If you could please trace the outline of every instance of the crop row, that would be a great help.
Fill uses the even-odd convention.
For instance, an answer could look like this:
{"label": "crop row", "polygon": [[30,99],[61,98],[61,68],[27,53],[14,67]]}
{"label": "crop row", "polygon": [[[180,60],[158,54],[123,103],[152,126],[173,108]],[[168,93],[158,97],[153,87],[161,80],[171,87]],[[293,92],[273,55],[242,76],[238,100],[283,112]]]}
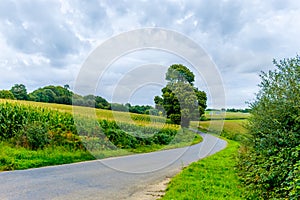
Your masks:
{"label": "crop row", "polygon": [[122,148],[136,148],[145,145],[157,144],[162,145],[168,144],[177,134],[178,128],[170,126],[166,127],[162,126],[157,127],[145,126],[102,119],[96,119],[91,117],[75,116],[68,112],[63,112],[49,108],[27,105],[16,103],[0,102],[0,140],[12,142],[14,144],[32,149],[36,149],[43,148],[48,145],[54,145],[67,146],[73,148],[80,148],[95,149],[99,150],[103,149]]}

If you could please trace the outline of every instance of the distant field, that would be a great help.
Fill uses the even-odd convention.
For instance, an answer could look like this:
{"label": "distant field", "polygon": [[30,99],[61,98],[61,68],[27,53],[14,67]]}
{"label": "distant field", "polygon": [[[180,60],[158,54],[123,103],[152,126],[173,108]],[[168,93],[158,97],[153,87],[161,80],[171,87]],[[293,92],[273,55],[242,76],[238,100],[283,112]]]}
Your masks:
{"label": "distant field", "polygon": [[235,112],[228,112],[210,111],[206,111],[204,115],[206,119],[211,120],[217,120],[221,119],[232,120],[241,119],[245,119],[249,118],[250,114],[249,113]]}
{"label": "distant field", "polygon": [[196,121],[191,122],[191,127],[200,129],[201,131],[210,133],[220,135],[227,138],[232,140],[239,141],[249,138],[246,127],[248,122],[247,119],[234,119],[230,120],[214,120],[206,121],[194,122]]}
{"label": "distant field", "polygon": [[219,131],[219,129],[217,129],[223,125],[223,130],[227,131],[232,130],[233,130],[236,132],[243,134],[247,132],[247,130],[245,127],[247,124],[247,120],[243,120],[237,119],[239,120],[227,120],[221,121],[215,120],[207,121],[193,122],[190,124],[194,127],[196,127],[197,124],[201,130],[202,129],[206,130],[210,132],[214,132]]}

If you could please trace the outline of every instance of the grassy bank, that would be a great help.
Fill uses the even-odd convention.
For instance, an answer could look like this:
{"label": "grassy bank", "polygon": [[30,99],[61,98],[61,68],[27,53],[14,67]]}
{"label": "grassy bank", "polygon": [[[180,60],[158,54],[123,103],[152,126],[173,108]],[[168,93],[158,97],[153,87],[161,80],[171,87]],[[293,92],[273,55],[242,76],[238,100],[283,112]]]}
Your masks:
{"label": "grassy bank", "polygon": [[36,150],[31,150],[21,147],[15,147],[8,143],[2,142],[0,144],[0,171],[12,170],[19,169],[25,169],[46,166],[63,164],[89,160],[91,160],[95,158],[88,152],[81,150],[75,150],[69,149],[62,147],[54,147]]}
{"label": "grassy bank", "polygon": [[240,141],[246,140],[248,138],[247,131],[245,127],[247,120],[241,120],[240,115],[236,114],[237,120],[232,115],[230,120],[216,120],[196,122],[191,122],[191,127],[200,129],[201,131],[219,135],[232,140],[228,140],[228,146],[223,150],[211,156],[193,163],[187,167],[179,174],[175,176],[169,184],[165,195],[161,200],[182,199],[210,199],[208,200],[217,199],[215,200],[224,199],[243,199],[244,192],[245,190],[239,180],[237,170],[236,170],[238,151],[240,147]]}
{"label": "grassy bank", "polygon": [[197,162],[193,163],[182,171],[182,172],[174,177],[168,186],[166,193],[162,200],[181,199],[208,199],[212,200],[227,199],[233,200],[234,199],[242,199],[243,189],[240,185],[240,183],[236,172],[235,167],[237,161],[235,157],[239,148],[239,143],[234,141],[228,140],[228,144],[227,148],[218,153]]}

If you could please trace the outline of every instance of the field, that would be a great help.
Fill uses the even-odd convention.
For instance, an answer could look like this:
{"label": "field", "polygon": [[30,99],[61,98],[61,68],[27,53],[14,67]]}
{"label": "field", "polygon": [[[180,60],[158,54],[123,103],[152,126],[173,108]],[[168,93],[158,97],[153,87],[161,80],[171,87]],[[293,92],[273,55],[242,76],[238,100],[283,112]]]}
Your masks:
{"label": "field", "polygon": [[243,119],[233,119],[231,120],[214,120],[208,121],[192,122],[191,125],[193,128],[197,128],[202,131],[220,135],[227,138],[228,139],[237,141],[241,141],[245,139],[249,138],[246,127],[247,125],[247,120]]}
{"label": "field", "polygon": [[179,126],[165,123],[165,119],[162,117],[127,113],[81,107],[76,107],[74,117],[72,114],[72,106],[22,101],[1,100],[0,103],[0,156],[0,170],[6,170],[21,169],[88,160],[105,158],[106,157],[132,154],[186,146],[200,142],[202,139],[199,135],[187,129],[181,129]]}
{"label": "field", "polygon": [[222,119],[227,120],[236,120],[241,119],[239,120],[246,119],[251,115],[249,113],[235,112],[229,112],[213,111],[206,111],[204,115],[204,117],[208,120],[218,120]]}
{"label": "field", "polygon": [[181,128],[177,125],[171,124],[166,123],[166,119],[164,117],[154,116],[145,115],[132,113],[115,111],[110,110],[98,109],[86,107],[77,106],[73,106],[61,104],[47,103],[28,101],[12,100],[0,99],[0,103],[8,102],[15,103],[37,107],[47,108],[69,113],[74,113],[77,115],[82,115],[91,117],[95,117],[100,120],[116,121],[120,122],[129,123],[133,123],[136,125],[156,127],[160,128],[163,127],[168,127],[177,129]]}

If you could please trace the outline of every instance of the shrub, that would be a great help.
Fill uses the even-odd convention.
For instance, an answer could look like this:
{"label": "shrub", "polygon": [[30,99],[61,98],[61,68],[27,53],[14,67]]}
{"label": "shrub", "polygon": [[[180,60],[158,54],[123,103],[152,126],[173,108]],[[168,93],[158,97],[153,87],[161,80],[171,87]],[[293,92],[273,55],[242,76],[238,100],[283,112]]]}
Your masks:
{"label": "shrub", "polygon": [[247,188],[256,192],[256,196],[250,198],[275,199],[300,199],[300,175],[299,171],[300,161],[300,104],[300,59],[298,55],[295,59],[285,59],[278,62],[274,61],[274,63],[277,68],[276,70],[261,74],[261,79],[260,90],[255,100],[251,105],[251,116],[249,119],[249,125],[248,129],[253,137],[252,144],[247,147],[241,157],[240,162],[241,176]]}
{"label": "shrub", "polygon": [[17,144],[22,145],[20,146],[28,148],[32,150],[43,149],[50,141],[48,131],[44,124],[37,122],[35,122],[26,126],[22,129],[17,137]]}

